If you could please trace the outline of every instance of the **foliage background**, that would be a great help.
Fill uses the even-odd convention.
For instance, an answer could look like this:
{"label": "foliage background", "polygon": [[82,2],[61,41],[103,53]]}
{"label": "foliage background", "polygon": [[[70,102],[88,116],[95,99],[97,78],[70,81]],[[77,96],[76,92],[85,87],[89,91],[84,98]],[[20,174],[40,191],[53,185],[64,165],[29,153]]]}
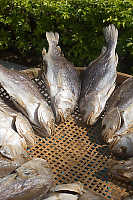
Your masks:
{"label": "foliage background", "polygon": [[103,27],[111,23],[115,24],[119,31],[119,37],[117,47],[117,52],[119,56],[119,63],[118,70],[127,73],[133,74],[133,0],[36,0],[0,0],[0,49],[11,49],[23,56],[26,55],[41,56],[42,47],[48,47],[45,35],[45,31],[55,31],[60,33],[60,45],[66,57],[77,66],[85,66],[98,56],[104,43],[103,32],[102,33]]}

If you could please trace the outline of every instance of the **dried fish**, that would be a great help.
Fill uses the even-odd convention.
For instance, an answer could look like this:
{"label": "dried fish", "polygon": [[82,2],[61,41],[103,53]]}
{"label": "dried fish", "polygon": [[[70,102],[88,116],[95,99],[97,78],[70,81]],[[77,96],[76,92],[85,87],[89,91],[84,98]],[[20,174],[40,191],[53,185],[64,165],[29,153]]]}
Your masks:
{"label": "dried fish", "polygon": [[35,83],[29,79],[29,77],[20,72],[14,70],[10,70],[5,68],[1,65],[0,66],[0,82],[1,84],[9,94],[12,98],[14,102],[18,109],[22,111],[23,114],[25,114],[33,124],[36,128],[41,129],[40,134],[42,133],[43,136],[47,134],[50,135],[54,129],[54,121],[55,121],[53,112],[51,108],[44,99],[42,95],[40,93]]}
{"label": "dried fish", "polygon": [[15,170],[17,171],[7,176],[0,180],[0,200],[31,200],[36,199],[39,197],[41,198],[47,194],[49,190],[53,183],[52,174],[51,170],[48,165],[46,161],[42,159],[36,158],[33,159],[25,163],[20,167]]}
{"label": "dried fish", "polygon": [[118,31],[113,24],[111,25],[110,25],[104,29],[104,34],[107,45],[106,47],[103,47],[101,54],[96,60],[92,61],[84,73],[83,78],[81,89],[81,98],[79,103],[80,111],[83,117],[84,122],[88,124],[93,125],[97,120],[103,110],[108,99],[114,90],[115,88],[115,82],[117,74],[116,69],[118,61],[118,57],[115,51],[117,43],[118,33]]}
{"label": "dried fish", "polygon": [[104,141],[110,144],[110,147],[115,154],[117,154],[125,156],[133,156],[132,143],[133,145],[133,111],[133,78],[128,79],[122,83],[120,87],[116,89],[114,93],[109,100],[105,115],[102,122],[102,135],[104,139]]}
{"label": "dried fish", "polygon": [[27,161],[28,161],[28,157],[22,157],[22,156],[18,158],[16,159],[18,160],[12,160],[3,156],[0,154],[0,178],[4,177],[5,176],[6,176],[11,173],[16,169],[21,166],[21,165]]}
{"label": "dried fish", "polygon": [[49,91],[51,98],[52,104],[56,118],[57,122],[66,120],[70,115],[73,111],[77,103],[80,93],[80,83],[79,76],[76,70],[75,68],[74,70],[74,65],[67,60],[62,53],[61,49],[58,45],[59,39],[59,34],[57,33],[50,32],[46,32],[46,37],[48,41],[49,45],[49,49],[47,54],[45,49],[44,47],[42,53],[43,59],[46,63],[47,67],[47,71],[45,76],[46,78]]}

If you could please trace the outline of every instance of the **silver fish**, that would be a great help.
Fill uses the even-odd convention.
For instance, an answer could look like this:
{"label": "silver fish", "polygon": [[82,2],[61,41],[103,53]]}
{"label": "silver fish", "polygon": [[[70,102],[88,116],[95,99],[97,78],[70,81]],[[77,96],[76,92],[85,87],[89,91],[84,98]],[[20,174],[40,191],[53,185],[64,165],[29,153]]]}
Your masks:
{"label": "silver fish", "polygon": [[1,154],[9,158],[13,159],[20,156],[22,154],[26,155],[26,153],[25,149],[35,144],[36,140],[33,130],[27,118],[20,113],[11,108],[0,98],[0,150]]}
{"label": "silver fish", "polygon": [[13,172],[13,171],[19,167],[24,163],[29,160],[28,159],[27,157],[22,157],[22,156],[16,159],[17,160],[12,160],[5,157],[0,154],[0,178],[2,178],[8,175]]}
{"label": "silver fish", "polygon": [[104,139],[104,141],[110,144],[111,149],[113,149],[115,153],[127,153],[127,155],[132,156],[133,154],[132,148],[133,140],[133,90],[133,78],[129,78],[122,83],[120,87],[116,89],[114,93],[109,100],[105,115],[102,121],[102,135]]}
{"label": "silver fish", "polygon": [[[30,123],[25,116],[15,110],[7,105],[1,97],[0,100],[0,109],[1,115],[3,112],[3,118],[0,119],[1,128],[3,126],[7,127],[5,125],[5,123],[10,124],[10,126],[11,128],[16,130],[21,137],[24,137],[28,145],[34,145],[36,140],[34,132]],[[8,121],[9,122],[6,122],[6,118]],[[5,115],[5,119],[4,117]],[[9,117],[9,120],[8,119]]]}
{"label": "silver fish", "polygon": [[107,46],[103,48],[101,54],[96,60],[92,61],[84,73],[81,89],[81,98],[79,104],[80,111],[83,117],[84,122],[88,124],[93,125],[97,120],[99,116],[103,110],[108,99],[114,90],[115,88],[115,82],[117,75],[116,69],[118,61],[118,57],[115,51],[117,43],[118,33],[118,31],[113,24],[111,25],[110,25],[104,29],[104,35],[107,45]]}
{"label": "silver fish", "polygon": [[44,197],[48,192],[53,183],[52,173],[46,161],[42,159],[38,158],[35,158],[23,164],[21,167],[17,168],[15,172],[7,176],[0,180],[0,200],[35,200],[39,197]]}
{"label": "silver fish", "polygon": [[26,115],[33,124],[35,126],[41,129],[41,131],[42,135],[46,134],[51,135],[52,132],[54,128],[54,121],[55,121],[53,112],[51,108],[44,99],[43,97],[40,93],[35,83],[31,81],[28,77],[20,72],[13,70],[6,69],[6,68],[1,65],[0,66],[0,82],[1,84],[9,94],[12,98],[14,102],[18,109],[22,111],[22,113]]}
{"label": "silver fish", "polygon": [[46,78],[48,83],[49,91],[51,98],[54,111],[56,116],[56,120],[59,121],[64,121],[73,111],[77,103],[80,93],[80,83],[79,76],[73,64],[68,61],[63,55],[59,46],[57,46],[59,41],[59,34],[57,33],[50,32],[46,32],[46,37],[49,44],[49,48],[47,53],[46,54],[46,49],[44,47],[42,52],[43,60],[44,62],[45,60],[47,67]]}

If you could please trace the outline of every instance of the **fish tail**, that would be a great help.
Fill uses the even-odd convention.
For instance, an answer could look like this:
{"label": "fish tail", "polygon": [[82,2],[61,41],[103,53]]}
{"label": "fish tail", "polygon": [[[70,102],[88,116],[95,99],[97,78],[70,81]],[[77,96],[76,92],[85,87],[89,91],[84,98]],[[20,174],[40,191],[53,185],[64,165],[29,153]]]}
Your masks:
{"label": "fish tail", "polygon": [[111,49],[115,49],[117,44],[118,35],[118,31],[116,27],[112,24],[104,28],[104,35],[107,45],[108,50],[110,48]]}
{"label": "fish tail", "polygon": [[49,46],[55,46],[55,48],[58,44],[59,40],[59,33],[55,32],[56,33],[50,32],[46,32],[46,37],[49,44]]}

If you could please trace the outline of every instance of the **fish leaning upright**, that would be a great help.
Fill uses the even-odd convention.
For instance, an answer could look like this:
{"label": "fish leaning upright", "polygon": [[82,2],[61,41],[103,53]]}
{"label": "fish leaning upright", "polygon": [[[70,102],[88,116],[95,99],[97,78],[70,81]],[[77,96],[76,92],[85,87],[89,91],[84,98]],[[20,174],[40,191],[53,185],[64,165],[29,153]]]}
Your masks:
{"label": "fish leaning upright", "polygon": [[114,90],[115,88],[115,83],[117,75],[116,69],[118,61],[118,57],[115,51],[117,43],[118,33],[118,31],[113,24],[106,27],[105,26],[104,32],[104,36],[107,44],[106,47],[103,47],[101,54],[96,60],[92,61],[83,74],[83,77],[81,89],[81,95],[79,104],[80,112],[82,115],[84,122],[85,122],[89,125],[93,125],[97,120],[100,115],[104,109],[106,103],[108,99]]}
{"label": "fish leaning upright", "polygon": [[132,149],[133,143],[133,78],[129,78],[123,82],[115,91],[113,95],[109,99],[107,108],[102,121],[102,133],[101,133],[105,142],[109,144],[111,149],[113,153],[120,156],[124,158],[132,157],[133,155],[133,147]]}
{"label": "fish leaning upright", "polygon": [[36,138],[34,132],[30,123],[26,117],[20,113],[10,107],[0,98],[0,150],[1,154],[9,158],[14,159],[22,155],[24,155],[26,154],[25,150],[26,148],[34,145],[36,141]]}
{"label": "fish leaning upright", "polygon": [[80,94],[80,83],[79,76],[73,64],[66,59],[63,54],[60,47],[58,46],[59,38],[59,34],[57,33],[50,32],[46,32],[46,36],[49,46],[48,52],[46,54],[46,50],[44,47],[42,53],[43,59],[46,63],[47,67],[47,71],[45,75],[48,85],[52,103],[56,118],[57,123],[58,122],[62,121],[62,122],[66,120],[74,110],[74,109],[77,104],[78,99]]}
{"label": "fish leaning upright", "polygon": [[39,91],[36,84],[26,75],[18,71],[14,70],[10,70],[0,65],[0,82],[3,87],[8,93],[17,107],[30,121],[36,129],[40,129],[40,133],[42,136],[51,135],[51,134],[54,129],[54,123],[55,121],[53,112],[51,108],[45,100]]}
{"label": "fish leaning upright", "polygon": [[25,163],[18,168],[11,174],[1,179],[0,180],[0,200],[34,200],[41,199],[47,194],[49,190],[53,185],[53,175],[51,170],[46,160],[38,158],[33,158],[33,159]]}

